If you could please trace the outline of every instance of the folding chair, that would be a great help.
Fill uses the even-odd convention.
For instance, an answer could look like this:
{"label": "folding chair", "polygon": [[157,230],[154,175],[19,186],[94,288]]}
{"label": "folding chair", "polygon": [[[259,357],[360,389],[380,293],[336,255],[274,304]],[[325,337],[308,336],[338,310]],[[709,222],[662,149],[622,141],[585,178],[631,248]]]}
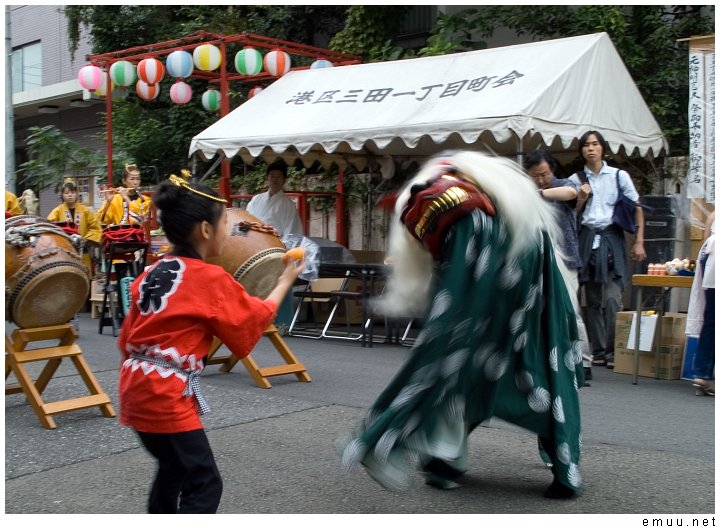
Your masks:
{"label": "folding chair", "polygon": [[[300,299],[288,331],[288,335],[302,337],[318,339],[323,338],[333,338],[353,340],[359,340],[363,337],[362,333],[352,334],[350,328],[349,308],[348,301],[353,300],[361,300],[364,293],[347,290],[349,274],[344,277],[332,278],[319,278],[309,282],[305,291],[295,292],[294,296]],[[320,333],[309,334],[307,329],[296,329],[296,324],[303,304],[308,304],[312,307],[312,303],[328,303],[332,305],[329,315]],[[345,336],[339,335],[334,332],[328,332],[341,302],[344,303],[347,330]]]}

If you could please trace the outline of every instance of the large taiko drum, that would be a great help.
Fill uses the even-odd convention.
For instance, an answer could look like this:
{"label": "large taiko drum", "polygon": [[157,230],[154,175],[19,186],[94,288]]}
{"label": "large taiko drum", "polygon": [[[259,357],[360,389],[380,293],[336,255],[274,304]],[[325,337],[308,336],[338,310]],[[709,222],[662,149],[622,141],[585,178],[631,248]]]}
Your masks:
{"label": "large taiko drum", "polygon": [[33,216],[22,215],[7,219],[5,223],[6,248],[5,282],[6,320],[14,322],[21,328],[33,328],[63,324],[69,321],[86,302],[89,291],[88,272],[70,237],[59,227],[44,219]]}
{"label": "large taiko drum", "polygon": [[245,289],[249,294],[263,298],[270,294],[283,270],[284,266],[282,259],[286,249],[281,240],[275,235],[266,230],[269,227],[243,209],[233,208],[227,210],[227,237],[221,255],[216,258],[208,259],[209,263],[219,265],[236,279]]}

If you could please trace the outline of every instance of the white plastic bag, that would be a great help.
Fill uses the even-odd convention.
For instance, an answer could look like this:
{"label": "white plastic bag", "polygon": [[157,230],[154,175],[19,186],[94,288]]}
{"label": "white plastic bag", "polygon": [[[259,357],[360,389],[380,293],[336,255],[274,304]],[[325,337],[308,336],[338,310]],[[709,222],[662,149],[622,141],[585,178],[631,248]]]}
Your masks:
{"label": "white plastic bag", "polygon": [[316,280],[319,276],[319,246],[309,238],[300,235],[288,234],[281,239],[287,250],[288,249],[300,247],[304,250],[305,267],[298,277],[303,280],[307,281]]}

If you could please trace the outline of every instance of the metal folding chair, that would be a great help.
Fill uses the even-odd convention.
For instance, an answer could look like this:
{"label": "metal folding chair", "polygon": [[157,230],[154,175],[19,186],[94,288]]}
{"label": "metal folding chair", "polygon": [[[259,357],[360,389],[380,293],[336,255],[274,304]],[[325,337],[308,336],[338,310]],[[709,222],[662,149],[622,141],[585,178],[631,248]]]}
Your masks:
{"label": "metal folding chair", "polygon": [[[344,277],[332,278],[320,278],[308,282],[307,290],[294,293],[295,297],[299,299],[298,304],[288,331],[288,335],[302,337],[318,339],[323,338],[334,338],[350,340],[361,340],[363,333],[352,333],[350,328],[349,307],[348,301],[362,299],[363,293],[347,290],[349,275]],[[327,303],[332,304],[328,317],[320,332],[310,333],[307,328],[300,328],[296,326],[303,304],[313,305],[319,303]],[[335,331],[331,331],[330,327],[341,303],[344,304],[347,331],[344,336]]]}

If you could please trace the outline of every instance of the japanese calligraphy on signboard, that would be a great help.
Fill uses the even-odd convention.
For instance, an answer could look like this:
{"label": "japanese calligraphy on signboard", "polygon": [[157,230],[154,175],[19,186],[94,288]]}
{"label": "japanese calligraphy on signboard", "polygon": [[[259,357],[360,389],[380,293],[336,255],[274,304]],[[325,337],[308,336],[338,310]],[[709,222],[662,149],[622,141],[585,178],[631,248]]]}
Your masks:
{"label": "japanese calligraphy on signboard", "polygon": [[715,69],[714,52],[691,51],[689,58],[689,105],[688,109],[689,131],[689,161],[687,194],[688,198],[703,198],[709,203],[714,203],[715,152]]}

